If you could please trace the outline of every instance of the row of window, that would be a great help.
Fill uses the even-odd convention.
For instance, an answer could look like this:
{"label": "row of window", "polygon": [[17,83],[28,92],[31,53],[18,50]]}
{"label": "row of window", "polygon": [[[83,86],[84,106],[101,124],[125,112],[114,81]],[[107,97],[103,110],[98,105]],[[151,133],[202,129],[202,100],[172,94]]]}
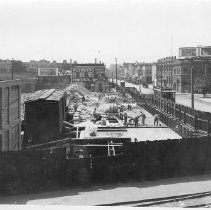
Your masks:
{"label": "row of window", "polygon": [[173,69],[174,74],[180,74],[181,73],[181,69],[178,67]]}

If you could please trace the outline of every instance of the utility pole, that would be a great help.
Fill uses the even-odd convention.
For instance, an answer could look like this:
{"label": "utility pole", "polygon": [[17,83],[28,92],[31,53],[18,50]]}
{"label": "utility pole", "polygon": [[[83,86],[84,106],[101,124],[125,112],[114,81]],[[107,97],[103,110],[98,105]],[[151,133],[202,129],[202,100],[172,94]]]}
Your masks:
{"label": "utility pole", "polygon": [[116,92],[117,90],[117,58],[115,56],[116,66]]}
{"label": "utility pole", "polygon": [[194,77],[193,72],[193,68],[191,65],[191,107],[194,111]]}
{"label": "utility pole", "polygon": [[139,91],[141,94],[141,72],[142,68],[138,63],[138,65],[139,75],[138,73],[139,77]]}
{"label": "utility pole", "polygon": [[162,90],[163,76],[163,67],[161,63],[161,83],[160,96],[162,99]]}
{"label": "utility pole", "polygon": [[12,74],[14,74],[13,69],[13,60],[12,58],[11,67],[11,71],[12,81],[14,79],[14,75]]}

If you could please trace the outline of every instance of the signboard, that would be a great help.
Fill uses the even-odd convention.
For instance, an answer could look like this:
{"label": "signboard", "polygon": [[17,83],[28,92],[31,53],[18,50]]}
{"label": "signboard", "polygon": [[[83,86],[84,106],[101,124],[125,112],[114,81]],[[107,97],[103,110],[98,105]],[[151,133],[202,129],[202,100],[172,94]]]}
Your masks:
{"label": "signboard", "polygon": [[193,47],[186,47],[184,48],[179,48],[179,57],[190,57],[197,56],[197,48]]}
{"label": "signboard", "polygon": [[58,76],[58,68],[38,68],[38,76]]}
{"label": "signboard", "polygon": [[200,55],[203,56],[211,56],[211,47],[201,47],[201,51]]}
{"label": "signboard", "polygon": [[93,68],[89,67],[76,67],[72,69],[72,74],[73,82],[91,82],[93,80],[94,70]]}

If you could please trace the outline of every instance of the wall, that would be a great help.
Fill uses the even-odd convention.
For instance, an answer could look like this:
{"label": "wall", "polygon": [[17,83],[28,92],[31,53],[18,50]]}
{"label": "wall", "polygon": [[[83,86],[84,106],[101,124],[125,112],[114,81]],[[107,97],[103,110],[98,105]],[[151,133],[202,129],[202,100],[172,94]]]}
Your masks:
{"label": "wall", "polygon": [[154,86],[157,86],[157,71],[156,66],[154,63],[152,66],[152,82]]}
{"label": "wall", "polygon": [[[21,91],[24,92],[32,92],[36,90],[37,80],[37,75],[32,72],[28,72],[26,73],[18,73],[20,74],[15,73],[13,76],[13,79],[20,79],[21,81]],[[0,80],[11,80],[12,76],[11,73],[1,72],[0,75]]]}
{"label": "wall", "polygon": [[16,151],[20,149],[21,145],[21,135],[20,131],[21,117],[20,107],[21,95],[20,96],[21,89],[20,84],[21,84],[20,80],[15,80],[13,81],[4,81],[0,82],[0,100],[1,98],[0,105],[0,127],[1,143],[0,141],[2,151]]}

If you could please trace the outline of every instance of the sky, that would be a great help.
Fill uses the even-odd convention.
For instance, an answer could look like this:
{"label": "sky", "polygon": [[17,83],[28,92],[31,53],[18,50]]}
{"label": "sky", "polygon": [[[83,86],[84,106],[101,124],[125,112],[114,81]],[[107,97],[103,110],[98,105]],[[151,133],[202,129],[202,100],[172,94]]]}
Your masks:
{"label": "sky", "polygon": [[20,0],[0,0],[0,58],[5,59],[19,59],[24,61],[44,59],[61,61],[71,59],[76,60],[81,63],[90,62],[94,62],[95,57],[108,65],[115,62],[115,56],[118,63],[129,62],[152,62],[164,57],[178,55],[179,47],[201,46],[211,46],[211,1],[207,0],[59,0],[30,0],[26,1]]}

